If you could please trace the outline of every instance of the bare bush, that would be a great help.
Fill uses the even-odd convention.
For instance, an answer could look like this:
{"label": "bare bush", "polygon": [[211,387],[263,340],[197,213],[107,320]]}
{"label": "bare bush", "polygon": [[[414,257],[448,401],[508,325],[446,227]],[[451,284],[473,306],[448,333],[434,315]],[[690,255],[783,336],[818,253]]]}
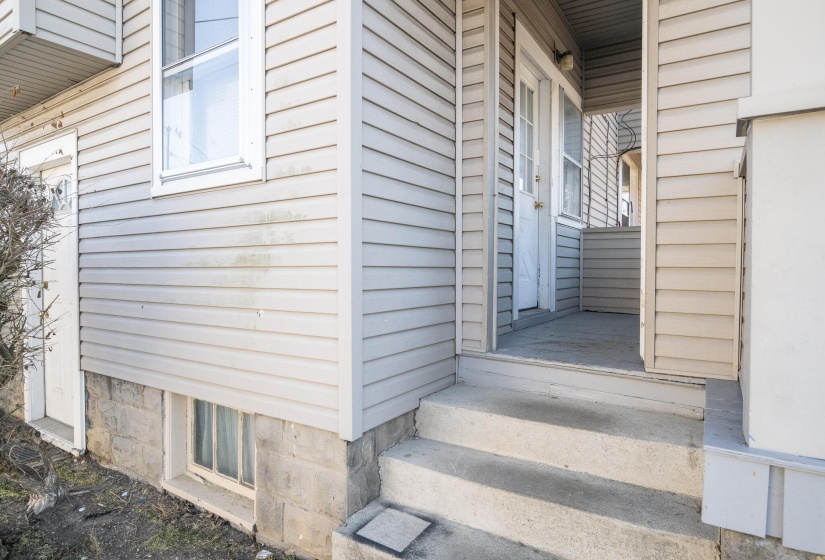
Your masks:
{"label": "bare bush", "polygon": [[37,177],[26,173],[13,163],[4,158],[0,163],[0,389],[4,388],[26,369],[31,367],[49,337],[48,303],[42,304],[41,270],[51,263],[43,256],[48,254],[47,249],[57,241],[59,230],[52,204],[54,192]]}

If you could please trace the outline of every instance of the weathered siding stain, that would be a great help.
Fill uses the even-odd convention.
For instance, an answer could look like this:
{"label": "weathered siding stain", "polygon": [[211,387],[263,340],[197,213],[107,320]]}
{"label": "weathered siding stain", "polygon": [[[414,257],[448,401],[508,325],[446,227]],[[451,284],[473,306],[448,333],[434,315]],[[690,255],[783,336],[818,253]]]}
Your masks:
{"label": "weathered siding stain", "polygon": [[81,367],[86,370],[338,432],[337,269],[335,3],[320,1],[309,3],[270,1],[266,7],[266,183],[158,199],[151,199],[150,0],[129,0],[124,5],[124,65],[104,73],[78,90],[70,90],[49,102],[46,109],[31,110],[4,124],[4,133],[18,147],[47,138],[52,128],[42,126],[62,112],[63,130],[79,130]]}

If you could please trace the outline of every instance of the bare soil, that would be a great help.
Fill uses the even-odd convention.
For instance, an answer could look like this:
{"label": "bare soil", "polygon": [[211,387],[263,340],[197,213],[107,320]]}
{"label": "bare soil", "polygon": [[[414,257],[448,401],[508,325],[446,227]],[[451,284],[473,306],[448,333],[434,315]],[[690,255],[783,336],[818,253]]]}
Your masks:
{"label": "bare soil", "polygon": [[[126,475],[105,468],[85,457],[75,458],[50,446],[49,455],[53,457],[55,468],[68,495],[37,517],[27,518],[26,511],[30,493],[40,487],[45,468],[39,458],[23,463],[20,448],[36,449],[37,444],[20,424],[7,420],[0,424],[2,449],[0,455],[0,560],[139,559],[175,560],[194,559],[214,560],[223,559],[253,560],[262,548],[251,536],[230,527],[227,522],[197,508],[193,505],[161,492],[149,485],[129,479]],[[272,560],[285,560],[292,557],[266,547],[276,554]],[[8,451],[16,445],[19,452]]]}

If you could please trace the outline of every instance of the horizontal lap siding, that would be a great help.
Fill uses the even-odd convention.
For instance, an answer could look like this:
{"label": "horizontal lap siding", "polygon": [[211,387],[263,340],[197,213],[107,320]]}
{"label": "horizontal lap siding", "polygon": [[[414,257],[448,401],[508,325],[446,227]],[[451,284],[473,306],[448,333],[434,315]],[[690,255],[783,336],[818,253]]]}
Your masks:
{"label": "horizontal lap siding", "polygon": [[364,429],[371,428],[417,407],[421,398],[455,382],[455,22],[454,3],[437,0],[402,2],[391,0],[366,0],[364,5],[363,66],[363,335]]}
{"label": "horizontal lap siding", "polygon": [[515,96],[515,18],[513,13],[502,4],[499,20],[499,83],[497,177],[497,222],[498,251],[497,280],[498,285],[497,302],[497,324],[498,334],[503,334],[512,330],[513,314],[513,287],[515,271],[513,250],[514,220],[514,120]]}
{"label": "horizontal lap siding", "polygon": [[6,41],[11,39],[14,31],[15,24],[14,9],[17,3],[17,0],[0,0],[0,46]]}
{"label": "horizontal lap siding", "polygon": [[485,350],[484,315],[487,311],[484,294],[484,280],[486,256],[484,237],[486,229],[484,225],[486,197],[485,190],[486,178],[485,139],[484,135],[486,108],[484,88],[485,64],[485,3],[481,0],[463,0],[462,5],[462,75],[462,228],[462,347],[469,350]]}
{"label": "horizontal lap siding", "polygon": [[558,224],[557,228],[556,289],[556,311],[560,314],[565,314],[579,310],[580,302],[580,272],[581,230]]}
{"label": "horizontal lap siding", "polygon": [[618,172],[616,155],[618,147],[618,127],[615,114],[609,114],[586,117],[583,126],[584,157],[583,174],[583,221],[585,227],[610,227],[616,225],[618,218]]}
{"label": "horizontal lap siding", "polygon": [[624,228],[594,228],[583,230],[582,310],[622,313],[640,314],[640,283],[641,227],[626,227]]}
{"label": "horizontal lap siding", "polygon": [[746,0],[703,2],[701,7],[688,0],[669,0],[661,3],[659,30],[656,244],[655,369],[718,377],[730,377],[736,374],[737,309],[736,303],[738,248],[737,223],[741,210],[738,195],[738,182],[731,174],[733,162],[740,159],[744,139],[735,136],[737,98],[750,95],[750,2]]}
{"label": "horizontal lap siding", "polygon": [[584,79],[584,97],[583,110],[589,114],[622,111],[640,107],[641,101],[642,44],[640,38],[604,47],[586,50],[584,56],[585,60]]}
{"label": "horizontal lap siding", "polygon": [[108,61],[115,62],[116,20],[116,8],[114,0],[23,0],[35,3],[35,16],[36,34],[38,38]]}
{"label": "horizontal lap siding", "polygon": [[24,122],[18,141],[29,143],[47,135],[40,125],[62,111],[63,131],[77,128],[79,137],[81,347],[82,369],[330,430],[338,431],[337,252],[335,125],[335,3],[315,2],[310,6],[273,0],[266,7],[266,127],[267,183],[156,199],[151,199],[150,1],[132,0],[124,5],[124,63],[88,84],[84,93],[58,98],[48,111],[34,112]]}

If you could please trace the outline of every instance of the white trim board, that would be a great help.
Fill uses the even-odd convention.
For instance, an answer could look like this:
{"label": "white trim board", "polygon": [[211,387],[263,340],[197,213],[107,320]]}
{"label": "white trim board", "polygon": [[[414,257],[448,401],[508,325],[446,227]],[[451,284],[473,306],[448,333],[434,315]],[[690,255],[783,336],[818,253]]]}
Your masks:
{"label": "white trim board", "polygon": [[339,437],[349,441],[354,441],[363,435],[363,322],[362,171],[362,70],[363,0],[339,0],[337,4],[337,114],[338,268],[339,426]]}
{"label": "white trim board", "polygon": [[[74,130],[19,151],[18,160],[21,167],[31,173],[36,173],[71,162],[73,179],[75,187],[72,193],[71,212],[68,222],[69,231],[68,235],[70,245],[73,249],[68,265],[70,269],[68,286],[61,287],[61,296],[68,302],[69,314],[61,320],[67,321],[69,326],[64,342],[70,346],[72,355],[71,361],[74,372],[74,393],[75,403],[73,417],[73,440],[68,442],[63,435],[63,430],[55,430],[55,434],[49,432],[49,424],[39,423],[40,429],[44,431],[44,438],[64,449],[73,453],[81,453],[85,451],[86,442],[85,419],[85,376],[80,368],[79,273],[79,241],[78,237],[79,185],[77,156],[78,132]],[[31,424],[45,417],[45,384],[43,379],[44,371],[39,367],[30,369],[24,373],[24,420]]]}

